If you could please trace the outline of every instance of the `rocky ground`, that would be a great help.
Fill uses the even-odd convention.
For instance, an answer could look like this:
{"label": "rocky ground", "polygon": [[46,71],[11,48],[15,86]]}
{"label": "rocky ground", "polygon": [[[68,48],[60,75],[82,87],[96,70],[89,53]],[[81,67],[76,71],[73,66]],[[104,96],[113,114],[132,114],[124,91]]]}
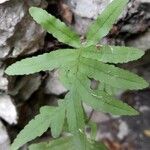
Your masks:
{"label": "rocky ground", "polygon": [[[42,72],[27,76],[19,76],[11,77],[4,74],[4,71],[6,67],[14,62],[23,58],[55,50],[55,49],[67,47],[67,46],[60,43],[50,35],[44,32],[42,28],[36,24],[28,14],[28,8],[31,6],[36,6],[46,8],[49,12],[62,20],[82,36],[86,31],[89,25],[105,8],[112,0],[58,0],[60,1],[52,0],[25,0],[21,1],[15,0],[0,0],[0,81],[0,150],[9,150],[10,143],[16,135],[38,111],[40,106],[47,104],[54,104],[58,98],[63,97],[66,90],[60,83],[58,80],[58,75],[57,71],[49,72]],[[149,118],[150,110],[150,89],[148,88],[141,91],[121,91],[122,94],[117,94],[121,99],[137,109],[142,113],[136,117],[123,117],[111,116],[107,114],[103,114],[98,112],[94,112],[91,118],[99,124],[99,131],[97,134],[97,140],[102,139],[109,148],[111,150],[150,150],[150,116]],[[142,76],[148,81],[150,82],[150,0],[130,0],[129,4],[119,18],[117,23],[113,27],[109,35],[100,42],[105,43],[132,46],[139,48],[146,52],[145,56],[141,59],[135,62],[122,65],[122,67],[137,73]],[[87,113],[90,113],[91,109],[87,109]],[[49,136],[48,132],[43,136]]]}

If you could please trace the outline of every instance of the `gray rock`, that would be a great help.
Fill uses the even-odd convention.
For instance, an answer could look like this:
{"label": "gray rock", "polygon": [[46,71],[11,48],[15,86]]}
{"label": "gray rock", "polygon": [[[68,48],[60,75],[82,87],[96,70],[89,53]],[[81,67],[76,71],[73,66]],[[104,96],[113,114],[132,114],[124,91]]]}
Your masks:
{"label": "gray rock", "polygon": [[[130,0],[127,6],[122,13],[118,19],[118,20],[122,19],[122,25],[119,25],[120,32],[134,34],[145,31],[147,28],[149,23],[146,23],[147,21],[150,17],[150,8],[149,10],[150,5],[150,1],[148,0]],[[64,0],[71,8],[74,13],[75,17],[75,22],[74,27],[77,32],[82,35],[84,35],[86,32],[93,19],[96,19],[98,15],[102,13],[102,12],[106,7],[112,0],[88,0],[90,1],[82,0]]]}
{"label": "gray rock", "polygon": [[47,79],[45,89],[45,93],[48,94],[52,94],[59,95],[64,93],[68,91],[67,90],[60,82],[58,78],[59,76],[58,71],[54,71],[49,73],[49,77]]}
{"label": "gray rock", "polygon": [[12,84],[14,83],[10,83],[11,85],[11,89],[10,87],[8,93],[13,96],[16,96],[18,99],[25,100],[29,99],[32,94],[37,90],[38,90],[38,89],[41,84],[41,78],[40,74],[35,74],[33,75],[25,76],[20,79],[18,83],[18,80],[15,81],[13,86]]}
{"label": "gray rock", "polygon": [[0,0],[0,4],[4,3],[10,0]]}
{"label": "gray rock", "polygon": [[125,22],[122,27],[121,30],[121,32],[126,33],[135,34],[140,33],[146,31],[150,24],[150,22],[148,21],[150,18],[150,1],[148,0],[149,1],[143,0],[131,0],[131,1],[128,5],[126,12],[126,17]]}
{"label": "gray rock", "polygon": [[10,150],[10,140],[8,134],[4,125],[3,125],[1,121],[0,122],[0,150]]}
{"label": "gray rock", "polygon": [[84,103],[83,102],[83,106],[86,113],[88,117],[91,117],[91,121],[92,121],[96,123],[101,123],[109,120],[110,118],[108,114],[101,112],[96,111],[92,109],[93,108],[89,106]]}
{"label": "gray rock", "polygon": [[5,69],[3,65],[2,66],[2,62],[0,62],[1,63],[0,66],[0,90],[3,91],[7,91],[8,89],[8,80],[4,75],[4,69]]}
{"label": "gray rock", "polygon": [[108,141],[113,144],[114,143],[118,143],[121,147],[119,148],[124,149],[143,150],[148,150],[150,149],[150,145],[149,141],[150,137],[149,135],[150,119],[150,100],[149,102],[150,94],[150,90],[148,89],[140,91],[137,92],[133,91],[131,91],[123,94],[125,95],[121,98],[123,98],[125,102],[129,103],[134,105],[134,109],[135,108],[140,111],[140,114],[136,116],[123,116],[119,118],[114,119],[114,118],[100,124],[101,129],[100,134],[101,138],[104,140]]}
{"label": "gray rock", "polygon": [[15,57],[19,55],[24,54],[32,53],[36,51],[43,45],[45,33],[42,28],[37,25],[30,16],[28,12],[28,8],[33,5],[36,6],[45,6],[44,1],[45,0],[31,1],[33,0],[25,1],[12,0],[4,3],[0,4],[0,15],[1,13],[0,22],[0,58],[3,59],[7,57],[5,56],[11,57]]}
{"label": "gray rock", "polygon": [[77,15],[83,18],[96,19],[99,13],[100,14],[105,8],[112,0],[87,0],[89,1],[85,0],[72,0],[68,2],[72,7],[73,12]]}
{"label": "gray rock", "polygon": [[71,9],[74,13],[75,19],[75,23],[74,27],[76,31],[80,34],[84,34],[86,32],[89,25],[90,23],[91,25],[92,19],[96,19],[99,14],[102,13],[102,12],[106,7],[112,0],[87,0],[89,1],[85,0],[64,0],[71,8]]}
{"label": "gray rock", "polygon": [[17,117],[18,119],[16,108],[12,101],[12,98],[9,96],[5,94],[1,94],[0,97],[0,117],[4,119],[4,120],[10,124],[16,124],[17,122]]}
{"label": "gray rock", "polygon": [[118,131],[119,129],[117,136],[120,140],[123,140],[129,133],[129,128],[126,122],[124,121],[119,120],[121,121],[118,123],[120,123],[118,129],[119,127]]}
{"label": "gray rock", "polygon": [[150,3],[150,1],[148,0],[138,0],[142,3]]}
{"label": "gray rock", "polygon": [[148,31],[142,34],[135,37],[136,38],[129,39],[126,43],[126,45],[134,47],[136,47],[145,51],[150,49],[150,30],[148,30]]}

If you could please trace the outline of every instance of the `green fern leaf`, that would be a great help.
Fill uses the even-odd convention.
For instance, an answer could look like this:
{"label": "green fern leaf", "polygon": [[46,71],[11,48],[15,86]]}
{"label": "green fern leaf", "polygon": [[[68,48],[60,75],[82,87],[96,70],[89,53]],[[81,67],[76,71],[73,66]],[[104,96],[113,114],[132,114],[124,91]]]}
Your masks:
{"label": "green fern leaf", "polygon": [[44,10],[40,8],[35,7],[31,7],[29,10],[30,13],[34,20],[39,24],[46,30],[50,33],[61,42],[65,43],[73,47],[77,47],[75,48],[81,47],[80,39],[78,35],[74,32],[62,22],[61,21],[57,19],[53,16],[49,14]]}
{"label": "green fern leaf", "polygon": [[128,71],[126,71],[122,69],[120,69],[112,65],[105,64],[101,62],[96,61],[96,60],[84,58],[82,56],[82,58],[80,61],[81,72],[91,78],[94,78],[95,80],[99,80],[100,82],[105,83],[109,85],[111,85],[116,88],[125,89],[131,89],[129,90],[137,89],[141,89],[146,88],[149,84],[144,80],[140,77]]}
{"label": "green fern leaf", "polygon": [[125,89],[139,89],[146,88],[149,84],[142,78],[130,72],[105,63],[119,63],[131,61],[140,58],[143,54],[143,52],[136,49],[116,46],[94,46],[98,41],[107,34],[113,24],[127,2],[127,0],[114,0],[91,27],[87,35],[87,44],[82,46],[79,37],[61,22],[57,19],[49,14],[45,11],[39,8],[32,7],[29,12],[35,20],[46,30],[59,40],[78,49],[71,49],[55,51],[34,57],[21,60],[8,67],[5,72],[10,75],[21,75],[35,73],[35,72],[58,69],[60,74],[60,80],[69,91],[65,97],[62,103],[59,103],[58,107],[44,107],[40,110],[40,114],[35,117],[20,133],[12,145],[12,150],[16,150],[17,149],[27,142],[41,135],[50,127],[53,137],[55,138],[59,137],[63,127],[65,118],[66,118],[69,131],[73,137],[68,140],[60,139],[56,140],[51,143],[47,144],[46,143],[34,145],[29,148],[32,150],[37,149],[50,149],[57,150],[61,148],[72,150],[76,149],[81,150],[103,150],[101,146],[91,143],[91,141],[87,140],[84,131],[85,123],[85,115],[82,103],[84,103],[92,107],[96,110],[110,113],[116,115],[138,115],[137,111],[126,104],[112,97],[102,90],[94,91],[90,89],[90,82],[89,78],[93,78],[96,80],[100,81],[100,84],[107,86],[109,91],[109,87]]}
{"label": "green fern leaf", "polygon": [[[140,89],[148,87],[148,83],[141,78],[134,74],[127,71],[125,71],[114,66],[106,64],[103,63],[93,59],[93,53],[87,53],[86,54],[85,49],[80,49],[74,50],[72,49],[56,51],[31,58],[28,58],[18,62],[8,67],[5,72],[8,74],[13,75],[20,75],[33,73],[41,71],[52,70],[55,68],[64,68],[66,71],[68,67],[69,72],[72,68],[80,68],[81,72],[85,74],[89,77],[93,78],[102,82],[106,84],[111,85],[116,88],[127,89],[132,89],[130,90],[136,89]],[[99,59],[96,57],[95,55],[95,59]]]}
{"label": "green fern leaf", "polygon": [[71,61],[76,60],[77,56],[77,51],[76,51],[72,49],[67,49],[63,50],[59,49],[59,50],[48,53],[43,54],[38,56],[25,59],[22,60],[8,67],[5,71],[7,74],[12,75],[19,75],[30,74],[41,71],[52,70],[56,68],[58,68],[63,65],[67,64]]}
{"label": "green fern leaf", "polygon": [[[94,109],[98,111],[100,111],[110,113],[114,115],[138,115],[138,112],[126,104],[118,100],[114,99],[114,98],[103,91],[94,91],[90,89],[90,81],[84,74],[80,73],[76,74],[73,78],[72,72],[70,75],[66,75],[66,80],[61,80],[65,85],[67,79],[70,83],[70,88],[68,89],[71,89],[71,86],[75,86],[76,87],[76,91],[75,94],[79,93],[80,97],[79,98],[85,103],[90,106]],[[71,83],[72,81],[72,85]],[[74,100],[75,102],[75,99]],[[79,129],[79,126],[78,127]]]}
{"label": "green fern leaf", "polygon": [[[40,136],[51,126],[52,126],[51,130],[54,137],[58,137],[60,134],[62,130],[63,125],[65,116],[65,109],[64,105],[60,105],[59,107],[55,107],[45,106],[40,109],[40,114],[35,117],[35,119],[31,120],[27,126],[19,133],[17,137],[13,143],[11,147],[11,150],[16,150],[26,143],[34,139],[39,136]],[[56,118],[57,116],[57,120]],[[54,126],[55,125],[57,126]]]}
{"label": "green fern leaf", "polygon": [[[89,58],[85,58],[81,55],[83,55],[83,48],[76,50],[60,51],[61,52],[61,57],[57,57],[57,51],[55,52],[49,53],[48,55],[49,57],[46,56],[47,54],[44,54],[47,59],[48,58],[53,58],[47,62],[42,63],[41,58],[44,55],[40,56],[34,57],[34,59],[29,58],[16,63],[8,68],[7,71],[12,74],[18,73],[20,70],[20,68],[24,68],[24,73],[29,73],[42,70],[48,69],[53,69],[59,67],[59,68],[63,74],[61,72],[61,79],[63,76],[63,82],[66,87],[70,91],[71,95],[68,102],[68,106],[67,110],[71,112],[67,113],[67,114],[71,114],[75,117],[70,117],[71,121],[71,123],[68,123],[70,124],[73,131],[75,129],[75,125],[72,121],[78,118],[83,118],[82,115],[78,116],[77,117],[78,113],[75,113],[77,108],[79,108],[80,113],[82,109],[81,100],[82,95],[86,96],[86,94],[82,93],[77,89],[81,86],[79,83],[77,79],[81,79],[84,77],[85,82],[87,78],[88,77],[93,78],[105,84],[112,86],[116,88],[127,89],[140,89],[144,88],[148,86],[148,83],[140,77],[134,74],[124,70],[111,65],[105,64],[96,60]],[[126,114],[124,110],[122,112],[118,111],[118,114],[130,115],[127,108]],[[62,60],[62,59],[57,60],[59,59],[57,58],[61,58],[64,57],[64,62],[58,62]],[[29,65],[30,63],[35,65],[31,67],[31,69]],[[68,54],[69,52],[69,55],[65,57],[66,52]],[[105,96],[109,99],[110,97]],[[80,127],[78,126],[78,124],[76,128]],[[61,65],[60,67],[58,66]],[[23,67],[25,66],[26,68]],[[83,121],[78,121],[81,122]]]}
{"label": "green fern leaf", "polygon": [[75,90],[72,91],[67,95],[65,101],[66,99],[67,111],[67,119],[69,130],[72,134],[73,133],[79,130],[79,129],[82,130],[83,130],[85,125],[84,122],[85,122],[84,119],[84,115],[83,111],[82,104],[80,97],[77,91]]}
{"label": "green fern leaf", "polygon": [[98,92],[91,92],[91,95],[87,94],[89,95],[84,95],[84,97],[83,102],[84,102],[88,105],[95,109],[95,110],[100,111],[107,113],[110,113],[114,115],[126,115],[130,116],[134,115],[138,115],[139,113],[131,107],[125,103],[124,103],[121,101],[114,98],[106,93],[101,91],[96,91]]}
{"label": "green fern leaf", "polygon": [[140,58],[144,55],[144,52],[141,50],[135,48],[119,46],[113,46],[105,45],[107,46],[100,45],[102,46],[91,46],[87,48],[84,48],[83,53],[82,51],[82,56],[86,58],[94,59],[100,61],[107,63],[126,63],[130,61],[136,60]]}
{"label": "green fern leaf", "polygon": [[90,27],[88,30],[87,35],[87,44],[85,45],[89,45],[88,46],[97,44],[100,40],[101,39],[108,34],[109,30],[111,29],[113,24],[114,24],[116,20],[120,15],[128,1],[129,0],[113,0],[103,12],[97,19]]}
{"label": "green fern leaf", "polygon": [[48,109],[43,107],[42,110],[44,111],[42,112],[38,115],[34,118],[36,119],[31,120],[27,126],[21,131],[13,143],[11,147],[11,150],[16,150],[26,143],[30,141],[39,136],[40,136],[49,128],[51,120],[48,118],[50,118],[53,111],[53,109]]}
{"label": "green fern leaf", "polygon": [[55,138],[59,137],[60,133],[61,134],[65,119],[65,111],[66,111],[64,103],[60,103],[59,108],[58,106],[57,111],[54,115],[51,122],[51,132],[53,137]]}

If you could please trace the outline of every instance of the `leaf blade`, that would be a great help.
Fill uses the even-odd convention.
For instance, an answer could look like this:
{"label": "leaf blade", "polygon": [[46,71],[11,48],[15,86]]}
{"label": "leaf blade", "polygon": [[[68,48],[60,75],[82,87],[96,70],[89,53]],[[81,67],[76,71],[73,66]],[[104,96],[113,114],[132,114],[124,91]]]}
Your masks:
{"label": "leaf blade", "polygon": [[[51,120],[48,118],[50,117],[49,114],[50,113],[51,114],[53,110],[49,109],[49,111],[47,108],[43,107],[44,112],[42,113],[41,113],[34,118],[36,119],[31,120],[28,124],[17,136],[17,138],[16,138],[11,146],[11,150],[16,150],[26,143],[30,141],[39,136],[40,136],[49,128]],[[46,111],[45,112],[46,108],[49,112],[49,113]],[[40,127],[39,125],[40,123]]]}
{"label": "leaf blade", "polygon": [[56,111],[56,113],[54,117],[52,118],[51,127],[51,131],[52,135],[54,138],[58,138],[60,134],[61,134],[65,119],[65,113],[66,109],[64,103],[64,102],[60,104]]}
{"label": "leaf blade", "polygon": [[76,59],[76,52],[78,52],[72,49],[64,50],[59,49],[61,50],[54,51],[49,53],[47,53],[40,55],[29,58],[23,59],[22,60],[15,63],[9,66],[5,71],[6,74],[11,75],[22,75],[26,74],[26,75],[34,73],[41,71],[52,70],[56,68],[59,68],[60,66],[70,62]]}
{"label": "leaf blade", "polygon": [[90,82],[86,80],[88,80],[89,79],[85,79],[85,77],[79,79],[77,79],[78,85],[79,88],[80,86],[79,92],[82,93],[81,98],[82,96],[82,101],[89,105],[94,109],[98,111],[101,111],[106,113],[110,113],[114,115],[136,115],[139,113],[127,104],[113,98],[113,97],[102,91],[94,91],[87,87],[90,87]]}
{"label": "leaf blade", "polygon": [[75,96],[76,93],[77,95],[76,91],[75,93],[67,98],[70,98],[66,101],[67,105],[67,114],[66,114],[69,130],[70,132],[74,134],[80,130],[78,129],[83,130],[84,128],[84,115],[82,107],[82,105],[81,101],[79,97]]}
{"label": "leaf blade", "polygon": [[[78,129],[83,130],[84,128],[85,123],[84,122],[84,114],[82,106],[82,104],[79,93],[78,94],[77,87],[75,82],[75,78],[74,74],[76,69],[74,69],[71,65],[72,69],[71,71],[69,68],[65,68],[60,70],[60,81],[64,84],[66,88],[70,90],[68,94],[65,96],[66,108],[66,114],[69,130],[71,133],[75,134],[80,130]],[[68,70],[70,71],[68,72]]]}
{"label": "leaf blade", "polygon": [[40,8],[35,7],[31,7],[29,10],[30,14],[37,23],[39,24],[46,30],[50,33],[61,42],[65,43],[73,47],[79,48],[81,46],[80,41],[80,40],[79,36],[68,27],[62,22],[58,19],[57,19],[53,16],[49,14],[44,10]]}
{"label": "leaf blade", "polygon": [[93,59],[99,61],[101,61],[105,63],[113,63],[117,64],[118,63],[126,63],[130,61],[136,60],[140,58],[144,55],[144,51],[134,48],[130,47],[118,46],[100,45],[102,46],[92,46],[84,48],[82,54],[83,57]]}
{"label": "leaf blade", "polygon": [[81,66],[80,72],[86,75],[91,78],[94,78],[95,80],[99,80],[100,82],[105,83],[108,85],[110,85],[116,88],[123,89],[128,89],[132,90],[137,89],[142,89],[148,87],[149,85],[145,80],[137,75],[130,72],[126,70],[121,69],[112,65],[105,64],[101,62],[99,62],[95,60],[90,60],[82,57],[81,62],[83,64],[79,65]]}
{"label": "leaf blade", "polygon": [[126,4],[127,4],[128,0],[113,0],[113,2],[108,5],[108,6],[97,19],[89,28],[87,34],[87,44],[88,46],[97,44],[98,41],[108,34],[108,33],[112,26],[115,22],[117,18],[118,18]]}

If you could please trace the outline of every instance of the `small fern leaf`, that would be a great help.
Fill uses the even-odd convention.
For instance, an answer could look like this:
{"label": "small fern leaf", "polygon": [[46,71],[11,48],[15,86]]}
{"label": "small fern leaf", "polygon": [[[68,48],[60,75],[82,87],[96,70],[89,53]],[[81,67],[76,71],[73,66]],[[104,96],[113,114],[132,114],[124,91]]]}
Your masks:
{"label": "small fern leaf", "polygon": [[105,63],[126,63],[130,61],[136,60],[140,58],[144,55],[144,51],[134,48],[129,47],[117,46],[111,46],[107,45],[105,46],[101,45],[103,46],[92,46],[84,48],[83,53],[82,51],[82,56],[86,58],[94,59],[100,61],[104,62]]}
{"label": "small fern leaf", "polygon": [[34,20],[39,24],[46,30],[61,42],[65,43],[73,47],[79,48],[80,47],[81,47],[80,39],[78,35],[74,32],[62,22],[58,19],[57,19],[53,16],[49,14],[44,10],[40,8],[35,7],[31,7],[29,10],[30,13]]}
{"label": "small fern leaf", "polygon": [[120,15],[128,1],[129,0],[113,0],[108,6],[97,19],[90,27],[87,33],[87,44],[88,46],[92,45],[96,45],[99,41],[101,39],[108,34],[110,29],[111,29],[113,24],[114,24],[116,20]]}
{"label": "small fern leaf", "polygon": [[101,82],[114,87],[116,88],[123,89],[128,89],[132,90],[137,89],[142,89],[148,87],[149,85],[145,80],[137,75],[125,70],[119,68],[112,65],[105,64],[101,62],[96,61],[96,60],[84,58],[82,57],[83,58],[79,61],[81,62],[80,67],[81,67],[80,72],[87,75],[88,77],[93,78],[96,80],[98,80]]}
{"label": "small fern leaf", "polygon": [[77,51],[70,49],[60,50],[62,49],[55,51],[36,56],[36,57],[27,58],[17,62],[9,66],[5,71],[8,75],[19,75],[30,74],[35,73],[41,71],[52,70],[68,63],[72,61],[76,60],[77,56]]}
{"label": "small fern leaf", "polygon": [[65,110],[66,112],[64,103],[61,103],[57,109],[55,114],[53,118],[52,117],[51,126],[51,131],[52,135],[54,138],[58,138],[62,131],[64,123],[65,117]]}
{"label": "small fern leaf", "polygon": [[83,102],[84,102],[88,105],[89,105],[94,109],[98,111],[103,111],[101,112],[109,113],[113,115],[122,115],[120,116],[126,115],[131,116],[140,114],[137,111],[130,106],[125,103],[123,103],[123,102],[112,97],[106,93],[101,91],[101,92],[98,91],[97,93],[93,92],[90,94],[93,96],[89,97],[84,97]]}
{"label": "small fern leaf", "polygon": [[16,138],[11,146],[11,150],[16,150],[26,143],[34,139],[39,136],[40,136],[49,128],[51,120],[50,118],[52,114],[53,110],[54,109],[48,109],[43,107],[43,109],[42,107],[43,112],[36,116],[35,119],[31,120],[27,126],[18,134],[17,138]]}
{"label": "small fern leaf", "polygon": [[96,91],[90,90],[90,80],[89,82],[87,77],[87,80],[82,74],[79,76],[81,77],[76,79],[76,83],[78,83],[79,91],[83,102],[90,106],[94,109],[98,111],[101,111],[107,113],[111,113],[113,115],[138,115],[138,112],[125,103],[122,102],[113,98],[113,97],[109,95],[103,91]]}
{"label": "small fern leaf", "polygon": [[82,104],[80,97],[77,92],[78,91],[72,91],[68,94],[70,95],[67,95],[65,99],[66,99],[67,111],[67,119],[69,130],[70,132],[74,134],[75,133],[80,129],[81,130],[85,129],[84,128],[85,123],[84,122],[84,115],[83,111]]}
{"label": "small fern leaf", "polygon": [[66,106],[66,114],[68,126],[70,132],[74,134],[75,133],[80,129],[81,130],[83,130],[85,125],[84,114],[82,106],[82,104],[79,93],[77,91],[78,85],[76,85],[75,78],[74,74],[76,69],[76,66],[73,67],[69,65],[69,67],[68,68],[64,68],[60,70],[60,80],[68,90],[70,90],[68,94],[65,96]]}

